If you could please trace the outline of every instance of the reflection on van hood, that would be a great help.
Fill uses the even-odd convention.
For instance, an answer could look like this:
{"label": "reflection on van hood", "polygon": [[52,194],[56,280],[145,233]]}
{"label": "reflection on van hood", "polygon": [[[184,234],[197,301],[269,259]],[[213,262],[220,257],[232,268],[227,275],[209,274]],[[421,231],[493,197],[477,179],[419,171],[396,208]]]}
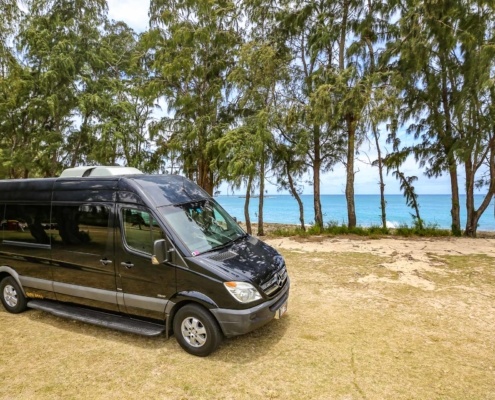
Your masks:
{"label": "reflection on van hood", "polygon": [[283,266],[283,259],[275,249],[254,237],[248,236],[238,240],[231,246],[216,252],[211,252],[195,258],[198,260],[204,261],[208,264],[217,267],[231,277],[232,280],[247,280],[259,285],[267,280],[277,271]]}

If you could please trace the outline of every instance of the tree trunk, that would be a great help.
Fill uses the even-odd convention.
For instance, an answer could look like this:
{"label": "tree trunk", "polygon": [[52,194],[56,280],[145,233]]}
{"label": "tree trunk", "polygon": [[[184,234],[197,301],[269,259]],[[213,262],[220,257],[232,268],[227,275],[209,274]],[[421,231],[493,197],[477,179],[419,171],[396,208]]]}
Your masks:
{"label": "tree trunk", "polygon": [[451,116],[447,82],[447,77],[445,56],[443,53],[439,55],[441,67],[441,79],[442,85],[441,98],[445,121],[445,131],[443,136],[441,139],[448,162],[450,178],[451,182],[452,200],[451,217],[452,215],[452,233],[456,236],[461,236],[460,219],[459,190],[458,186],[457,169],[457,162],[451,154],[454,140],[453,135]]}
{"label": "tree trunk", "polygon": [[323,229],[323,217],[321,204],[320,183],[321,156],[320,139],[320,135],[319,126],[314,126],[314,150],[313,173],[313,181],[314,205],[315,221],[315,225],[321,229]]}
{"label": "tree trunk", "polygon": [[459,198],[459,193],[457,173],[457,165],[454,158],[449,156],[449,169],[451,185],[452,199],[451,218],[452,216],[452,225],[451,227],[453,235],[457,236],[461,235],[460,211]]}
{"label": "tree trunk", "polygon": [[477,234],[478,222],[482,215],[488,207],[491,201],[495,194],[494,190],[490,189],[484,198],[481,205],[477,210],[473,208],[471,211],[467,213],[467,217],[466,226],[465,236],[476,238]]}
{"label": "tree trunk", "polygon": [[474,193],[474,174],[475,174],[471,157],[469,157],[465,160],[464,167],[465,165],[466,183],[466,214],[467,214],[465,230],[464,235],[466,236],[475,237],[476,228],[477,227],[473,226],[475,214]]}
{"label": "tree trunk", "polygon": [[377,150],[377,154],[378,160],[377,158],[379,173],[380,197],[381,218],[382,224],[382,228],[385,229],[387,228],[386,223],[386,210],[385,189],[385,185],[383,177],[383,161],[381,155],[381,150],[379,142],[379,137],[375,123],[372,128]]}
{"label": "tree trunk", "polygon": [[265,186],[264,182],[265,176],[265,158],[262,154],[260,164],[260,185],[258,215],[258,223],[257,236],[264,236],[263,221],[263,217],[264,195],[264,190]]}
{"label": "tree trunk", "polygon": [[251,174],[248,179],[246,191],[246,195],[244,207],[244,213],[247,233],[251,235],[252,234],[252,230],[250,218],[249,213],[249,206],[253,177]]}
{"label": "tree trunk", "polygon": [[341,26],[339,45],[339,67],[340,71],[343,71],[345,67],[345,52],[346,46],[347,26],[349,11],[350,2],[347,0],[345,0],[342,6],[343,12]]}
{"label": "tree trunk", "polygon": [[481,216],[486,210],[495,194],[495,138],[490,139],[490,151],[488,160],[490,177],[490,181],[489,188],[481,204],[477,210],[475,209],[474,200],[474,192],[475,172],[471,159],[465,163],[466,178],[467,182],[466,189],[466,203],[467,215],[465,235],[471,237],[476,237],[477,233],[478,223]]}
{"label": "tree trunk", "polygon": [[205,150],[208,141],[207,128],[203,126],[199,131],[198,136],[197,153],[198,157],[197,176],[197,181],[198,185],[202,187],[210,196],[212,196],[214,187],[213,182],[211,178],[210,163],[207,155]]}
{"label": "tree trunk", "polygon": [[417,223],[420,231],[422,231],[424,229],[423,222],[420,216],[419,207],[419,205],[416,199],[416,195],[412,197],[412,203],[414,211],[415,209],[416,221]]}
{"label": "tree trunk", "polygon": [[355,228],[357,223],[356,218],[355,206],[354,189],[354,164],[355,142],[355,119],[351,114],[346,117],[347,121],[348,135],[347,160],[346,171],[347,175],[346,184],[346,191],[345,189],[347,205],[348,221],[348,228]]}
{"label": "tree trunk", "polygon": [[199,160],[198,171],[198,183],[211,197],[213,194],[213,184],[210,171],[209,164],[207,160],[201,159],[203,160]]}
{"label": "tree trunk", "polygon": [[[345,192],[347,205],[348,221],[348,228],[356,228],[356,220],[354,196],[354,163],[355,141],[355,119],[351,112],[346,112],[345,120],[347,127],[347,149],[346,182],[346,187]],[[349,14],[350,4],[349,0],[344,0],[342,7],[342,20],[340,32],[339,47],[339,69],[341,73],[345,70],[345,51],[347,43],[346,39],[347,35],[347,27]]]}
{"label": "tree trunk", "polygon": [[[372,131],[376,146],[377,152],[377,161],[379,172],[380,198],[381,219],[382,225],[382,229],[385,230],[387,229],[386,220],[386,210],[385,189],[385,185],[383,177],[383,162],[381,154],[381,150],[379,140],[379,134],[375,123],[373,120],[372,125]],[[372,74],[376,73],[375,72],[375,55],[372,43],[368,37],[364,37],[365,41],[368,48],[370,60],[370,69]],[[371,11],[372,7],[372,4],[370,0],[368,0],[368,7]]]}
{"label": "tree trunk", "polygon": [[288,164],[286,164],[286,169],[290,190],[291,194],[293,195],[297,202],[299,207],[299,218],[302,231],[306,231],[305,227],[304,218],[304,209],[302,201],[295,187],[293,179],[290,173],[290,170]]}

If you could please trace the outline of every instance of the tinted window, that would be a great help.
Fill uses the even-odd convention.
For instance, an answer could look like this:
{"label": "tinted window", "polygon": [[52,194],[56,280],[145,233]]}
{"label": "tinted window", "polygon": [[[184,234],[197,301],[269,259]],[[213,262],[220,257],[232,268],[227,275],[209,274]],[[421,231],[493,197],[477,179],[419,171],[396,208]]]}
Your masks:
{"label": "tinted window", "polygon": [[154,241],[162,237],[162,233],[157,223],[153,218],[150,213],[141,210],[126,208],[122,208],[122,217],[125,243],[132,249],[149,254],[153,254],[153,245]]}
{"label": "tinted window", "polygon": [[0,242],[3,238],[3,231],[4,227],[5,215],[5,205],[1,204],[0,205]]}
{"label": "tinted window", "polygon": [[52,233],[50,223],[50,209],[49,205],[12,205],[8,204],[5,209],[5,213],[0,222],[4,234],[3,239],[6,240],[31,244],[50,244],[50,238]]}
{"label": "tinted window", "polygon": [[54,246],[63,244],[65,250],[77,251],[94,254],[104,254],[109,238],[108,232],[110,224],[110,207],[105,205],[92,205],[68,206],[53,206],[52,229],[56,230]]}

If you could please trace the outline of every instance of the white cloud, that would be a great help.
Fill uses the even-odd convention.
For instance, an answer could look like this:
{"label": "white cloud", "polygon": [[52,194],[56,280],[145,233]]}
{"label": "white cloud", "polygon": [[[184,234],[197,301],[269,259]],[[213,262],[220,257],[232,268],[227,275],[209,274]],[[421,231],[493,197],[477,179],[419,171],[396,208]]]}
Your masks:
{"label": "white cloud", "polygon": [[107,0],[109,18],[118,21],[122,21],[126,23],[138,33],[145,31],[148,27],[149,23],[148,10],[149,12],[149,0]]}

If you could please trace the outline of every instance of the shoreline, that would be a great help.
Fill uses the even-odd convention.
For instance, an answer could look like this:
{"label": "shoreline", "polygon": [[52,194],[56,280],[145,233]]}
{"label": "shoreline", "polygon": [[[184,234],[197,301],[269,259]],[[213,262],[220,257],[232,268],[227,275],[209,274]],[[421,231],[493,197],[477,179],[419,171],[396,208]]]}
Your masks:
{"label": "shoreline", "polygon": [[[450,211],[451,207],[450,197],[445,195],[427,195],[419,201],[420,209],[420,215],[426,228],[451,229],[452,220]],[[295,225],[299,224],[299,208],[297,203],[291,196],[277,195],[266,200],[263,206],[263,219],[265,223],[291,224]],[[355,209],[358,226],[362,228],[373,228],[382,226],[380,195],[356,195]],[[411,227],[415,225],[411,214],[412,210],[406,204],[403,196],[390,196],[386,205],[386,227],[399,229],[406,226]],[[347,224],[348,219],[345,195],[324,195],[321,200],[321,207],[325,227],[329,224],[339,226]],[[244,199],[233,196],[221,196],[217,198],[220,204],[230,215],[234,216],[240,221],[246,221]],[[492,199],[490,205],[480,218],[478,225],[478,231],[495,231],[495,220],[494,215],[495,199]],[[307,226],[314,222],[314,203],[310,195],[301,198],[304,209],[304,218]],[[257,223],[259,212],[258,199],[254,199],[249,205],[250,220]],[[466,213],[465,206],[460,207],[461,229],[466,226]],[[482,199],[478,197],[475,203],[479,203]],[[460,203],[465,204],[461,198]]]}
{"label": "shoreline", "polygon": [[[477,236],[474,238],[463,236],[457,237],[452,235],[444,236],[419,236],[415,235],[409,236],[398,235],[394,233],[395,228],[389,228],[391,233],[387,235],[385,234],[375,234],[368,236],[363,236],[352,234],[333,235],[324,233],[317,235],[309,235],[309,237],[344,237],[353,238],[357,240],[389,238],[398,238],[415,240],[422,239],[435,239],[439,240],[453,238],[479,239],[488,238],[495,238],[495,231],[477,231]],[[273,235],[273,232],[278,229],[294,229],[299,227],[299,224],[294,224],[278,223],[266,222],[263,224],[265,235],[261,238],[270,237],[284,237],[286,236]],[[257,231],[258,223],[251,223],[252,231],[252,236],[258,236]],[[245,232],[246,230],[246,223],[238,221],[238,223]],[[305,224],[306,228],[310,228],[311,224]]]}

